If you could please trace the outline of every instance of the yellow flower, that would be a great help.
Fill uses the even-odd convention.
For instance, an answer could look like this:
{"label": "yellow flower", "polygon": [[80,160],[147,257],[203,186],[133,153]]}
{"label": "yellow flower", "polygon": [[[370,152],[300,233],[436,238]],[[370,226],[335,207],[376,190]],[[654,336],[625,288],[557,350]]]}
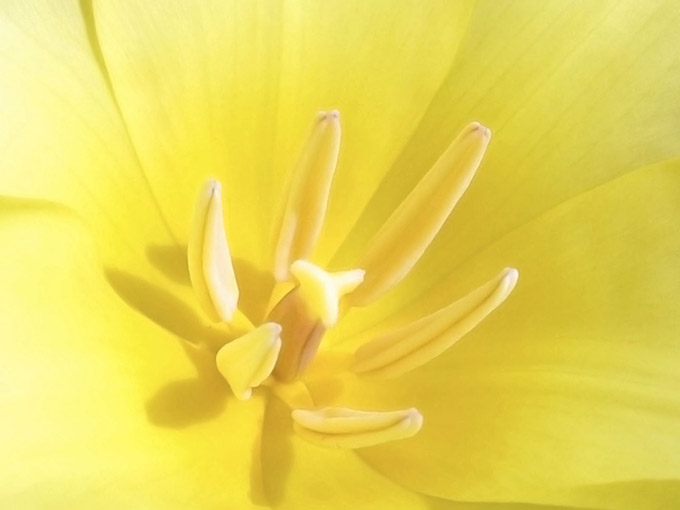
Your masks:
{"label": "yellow flower", "polygon": [[[497,508],[477,501],[617,509],[672,508],[680,504],[680,403],[678,314],[680,70],[678,2],[338,2],[22,1],[5,1],[0,9],[0,360],[1,506],[12,508],[244,508],[268,504],[282,508]],[[236,327],[212,322],[191,283],[186,261],[197,191],[211,176],[221,183],[229,251],[239,292],[237,312],[227,300],[219,313],[233,314],[244,330],[265,323],[274,277],[272,259],[293,170],[314,111],[325,108],[341,111],[343,137],[325,219],[312,256],[286,258],[280,272],[300,257],[331,271],[356,269],[369,244],[463,126],[476,119],[494,130],[494,140],[470,188],[408,276],[369,306],[351,308],[329,332],[304,378],[315,404],[372,411],[418,410],[425,423],[413,437],[356,450],[318,447],[295,432],[288,403],[301,401],[295,384],[256,386],[249,400],[236,400],[214,357]],[[453,302],[507,266],[520,268],[521,280],[511,297],[475,330],[436,359],[393,380],[358,377],[344,369],[344,354]],[[329,416],[294,413],[297,430]],[[218,358],[230,382],[233,352]],[[318,272],[304,264],[296,266],[298,280]],[[245,399],[252,376],[235,383]],[[217,279],[228,288],[228,273]]]}

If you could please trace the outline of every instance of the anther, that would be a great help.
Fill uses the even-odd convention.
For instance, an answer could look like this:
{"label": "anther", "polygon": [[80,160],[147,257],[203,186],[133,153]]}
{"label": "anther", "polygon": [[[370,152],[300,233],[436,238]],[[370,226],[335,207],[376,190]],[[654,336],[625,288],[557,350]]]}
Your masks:
{"label": "anther", "polygon": [[370,243],[368,251],[358,265],[366,270],[365,280],[348,298],[349,303],[356,306],[362,306],[370,303],[389,290],[406,276],[423,254],[434,238],[471,182],[486,150],[490,137],[490,130],[475,121],[467,126],[451,144],[438,160],[389,218]]}
{"label": "anther", "polygon": [[277,280],[284,281],[289,278],[289,266],[295,260],[309,258],[320,233],[326,211],[329,194],[338,158],[341,134],[339,115],[336,109],[328,113],[320,112],[314,127],[292,176],[292,182],[278,232],[274,256],[274,274]]}
{"label": "anther", "polygon": [[218,369],[230,386],[235,396],[241,400],[248,400],[252,394],[252,389],[260,385],[271,375],[277,360],[281,346],[281,326],[275,323],[266,323],[223,346],[216,355],[216,364]]}
{"label": "anther", "polygon": [[353,371],[364,375],[385,378],[395,377],[420,366],[437,357],[475,327],[507,298],[514,288],[518,279],[518,271],[513,268],[506,268],[496,277],[461,299],[400,329],[386,333],[362,346],[356,351]]}
{"label": "anther", "polygon": [[239,291],[227,242],[224,224],[220,183],[211,179],[206,182],[198,198],[193,225],[188,244],[188,265],[191,283],[201,306],[210,319],[216,322],[221,321],[230,322],[236,309],[239,295]]}
{"label": "anther", "polygon": [[345,408],[329,407],[317,410],[296,409],[292,413],[295,431],[304,439],[321,446],[352,449],[372,446],[410,437],[416,434],[422,426],[423,420],[422,415],[414,408],[404,410],[385,412],[368,412]]}

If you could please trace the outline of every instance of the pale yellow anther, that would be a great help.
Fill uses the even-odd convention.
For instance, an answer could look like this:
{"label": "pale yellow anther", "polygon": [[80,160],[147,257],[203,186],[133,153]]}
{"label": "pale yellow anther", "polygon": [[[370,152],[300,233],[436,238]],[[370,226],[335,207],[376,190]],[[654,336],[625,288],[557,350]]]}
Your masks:
{"label": "pale yellow anther", "polygon": [[326,211],[330,189],[339,154],[341,131],[338,111],[320,112],[312,132],[292,176],[292,181],[277,236],[274,258],[274,274],[277,280],[284,281],[289,278],[289,267],[294,260],[310,258],[321,229]]}
{"label": "pale yellow anther", "polygon": [[206,182],[198,198],[193,225],[188,244],[188,265],[191,282],[200,304],[210,319],[216,322],[221,321],[230,322],[236,309],[239,295],[239,291],[226,238],[223,215],[220,183],[211,179]]}
{"label": "pale yellow anther", "polygon": [[404,327],[387,333],[360,347],[355,354],[354,371],[363,375],[390,378],[401,375],[428,362],[442,353],[475,327],[507,298],[514,288],[518,279],[518,271],[513,268],[506,268],[496,277],[461,299]]}
{"label": "pale yellow anther", "polygon": [[216,364],[219,371],[226,380],[237,398],[241,400],[248,400],[252,394],[252,389],[260,385],[271,375],[277,360],[281,346],[281,326],[275,323],[266,323],[223,346],[216,355]]}
{"label": "pale yellow anther", "polygon": [[330,328],[337,322],[339,314],[339,304],[340,298],[352,291],[363,281],[364,273],[363,269],[357,269],[332,273],[327,272],[310,262],[302,260],[297,260],[291,266],[290,271],[298,282],[301,295],[304,302],[312,313],[321,321],[326,328]]}
{"label": "pale yellow anther", "polygon": [[490,131],[478,123],[472,123],[463,130],[390,217],[369,244],[369,249],[358,265],[366,270],[366,280],[348,298],[350,305],[363,306],[375,300],[403,279],[421,257],[434,238],[469,185],[482,159],[490,139]]}
{"label": "pale yellow anther", "polygon": [[385,443],[390,441],[407,438],[416,434],[422,426],[423,420],[422,415],[414,408],[404,410],[385,412],[368,412],[345,408],[328,407],[316,410],[297,409],[292,412],[295,431],[303,438],[320,446],[346,448],[361,448]]}

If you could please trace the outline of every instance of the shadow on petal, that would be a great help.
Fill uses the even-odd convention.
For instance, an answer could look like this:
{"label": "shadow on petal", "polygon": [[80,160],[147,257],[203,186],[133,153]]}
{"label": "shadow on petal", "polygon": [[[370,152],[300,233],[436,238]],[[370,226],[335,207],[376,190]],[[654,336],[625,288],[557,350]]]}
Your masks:
{"label": "shadow on petal", "polygon": [[193,346],[182,342],[185,352],[197,370],[197,377],[168,382],[157,390],[145,403],[145,409],[150,422],[160,427],[181,428],[207,421],[217,416],[223,412],[230,394],[226,383],[216,368],[214,354],[208,350]]}
{"label": "shadow on petal", "polygon": [[151,320],[164,329],[192,345],[200,345],[216,350],[230,340],[229,334],[216,326],[212,327],[201,322],[199,315],[186,304],[162,288],[136,276],[129,273],[106,267],[105,272],[106,279],[119,296],[131,307]]}
{"label": "shadow on petal", "polygon": [[680,479],[639,479],[581,486],[569,489],[569,498],[579,504],[626,510],[646,508],[676,510],[680,501]]}
{"label": "shadow on petal", "polygon": [[219,415],[224,411],[229,394],[228,387],[216,367],[213,352],[183,343],[184,348],[187,355],[196,368],[197,374],[195,378],[184,379],[167,383],[157,390],[145,403],[146,412],[151,423],[161,427],[182,428],[209,420]]}
{"label": "shadow on petal", "polygon": [[169,279],[176,283],[187,286],[191,286],[187,260],[187,246],[174,244],[168,245],[162,245],[150,244],[146,250],[146,255],[149,261]]}
{"label": "shadow on petal", "polygon": [[120,297],[131,307],[177,337],[188,358],[195,368],[197,374],[196,378],[169,382],[156,391],[147,401],[145,407],[149,420],[156,425],[163,427],[182,428],[211,419],[224,411],[228,394],[228,388],[216,367],[213,352],[230,339],[225,332],[201,323],[199,316],[180,300],[161,288],[136,276],[115,269],[105,268],[105,274],[108,282]]}
{"label": "shadow on petal", "polygon": [[50,213],[75,216],[72,210],[60,204],[40,199],[34,199],[0,195],[0,219],[5,216],[30,213]]}
{"label": "shadow on petal", "polygon": [[243,259],[237,258],[233,260],[234,269],[239,287],[240,296],[238,305],[240,310],[254,323],[261,323],[264,317],[269,298],[276,282],[271,272],[260,270],[251,263]]}
{"label": "shadow on petal", "polygon": [[470,502],[453,501],[429,496],[425,496],[427,507],[431,510],[596,510],[592,508],[568,506],[561,506],[523,503],[514,502],[508,503]]}
{"label": "shadow on petal", "polygon": [[[236,258],[232,261],[239,288],[239,308],[253,323],[260,323],[263,319],[275,281],[271,272],[261,270],[245,259]],[[146,255],[151,264],[156,268],[167,278],[173,282],[190,287],[191,283],[187,263],[187,246],[174,244],[166,245],[151,244],[146,248]]]}
{"label": "shadow on petal", "polygon": [[251,471],[251,492],[250,497],[255,504],[268,505],[275,508],[284,501],[286,483],[292,467],[293,457],[293,450],[291,438],[293,430],[289,407],[277,398],[272,396],[268,400],[263,422],[260,442],[253,451],[253,459]]}
{"label": "shadow on petal", "polygon": [[215,384],[200,378],[195,378],[171,382],[162,387],[150,398],[145,402],[145,407],[148,418],[154,424],[162,427],[177,428],[184,428],[191,425],[212,419],[222,413],[225,408],[227,395],[225,390],[223,381],[219,382],[222,388],[217,388]]}

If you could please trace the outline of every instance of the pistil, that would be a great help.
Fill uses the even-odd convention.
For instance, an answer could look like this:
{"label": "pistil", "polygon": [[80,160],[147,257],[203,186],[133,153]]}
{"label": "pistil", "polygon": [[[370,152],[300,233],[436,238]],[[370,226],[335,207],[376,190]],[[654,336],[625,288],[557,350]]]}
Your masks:
{"label": "pistil", "polygon": [[338,320],[340,298],[353,291],[364,279],[365,271],[359,269],[330,273],[305,260],[298,260],[292,264],[290,270],[298,283],[302,298],[311,312],[319,318],[326,328],[334,326]]}
{"label": "pistil", "polygon": [[313,359],[319,347],[321,340],[327,329],[333,326],[338,320],[340,298],[355,289],[363,280],[364,272],[360,269],[331,273],[327,272],[308,261],[298,260],[291,265],[290,271],[296,279],[297,287],[284,296],[269,314],[268,320],[279,323],[283,328],[283,347],[274,374],[280,381],[291,381],[301,374]]}
{"label": "pistil", "polygon": [[303,299],[299,288],[295,288],[285,295],[271,311],[267,320],[280,324],[282,328],[282,348],[273,374],[280,382],[289,382],[294,380],[311,362],[319,347],[322,338],[326,331],[326,327],[309,309]]}

